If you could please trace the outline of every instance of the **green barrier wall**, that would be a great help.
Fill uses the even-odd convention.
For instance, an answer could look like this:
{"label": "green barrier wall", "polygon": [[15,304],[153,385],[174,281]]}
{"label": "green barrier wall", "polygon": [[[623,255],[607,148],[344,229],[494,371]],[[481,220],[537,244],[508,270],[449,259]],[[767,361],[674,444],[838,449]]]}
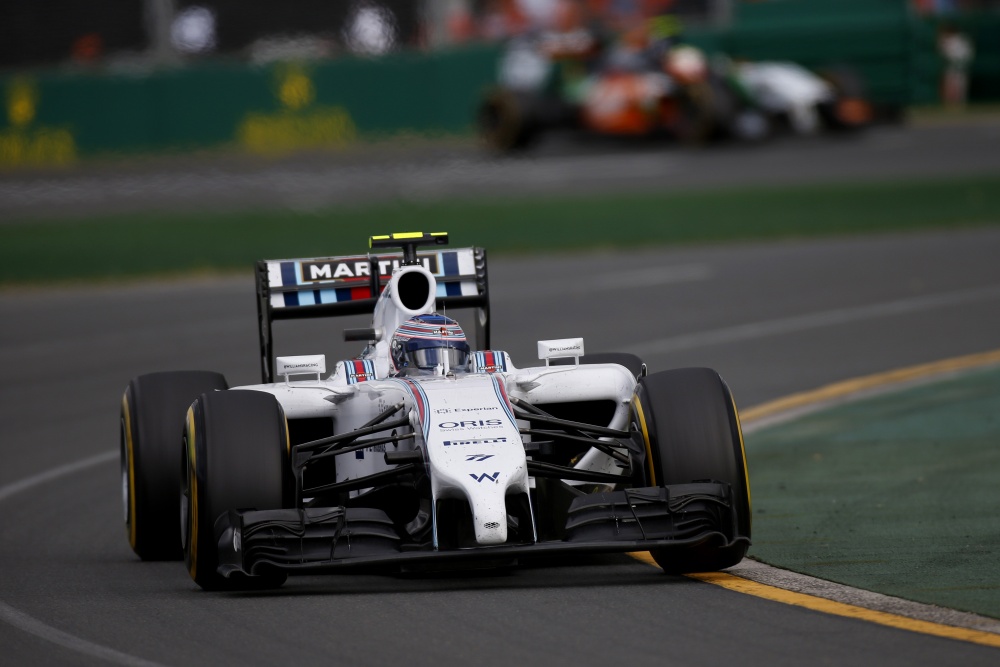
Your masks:
{"label": "green barrier wall", "polygon": [[875,102],[900,106],[939,102],[940,81],[944,64],[937,50],[938,30],[943,25],[954,26],[968,35],[975,44],[976,55],[969,72],[969,96],[972,101],[1000,101],[1000,13],[972,13],[932,18],[918,17],[911,12],[909,0],[770,0],[736,3],[732,27],[724,31],[695,33],[692,40],[708,49],[747,59],[789,59],[813,68],[847,65],[862,75]]}
{"label": "green barrier wall", "polygon": [[[348,58],[308,64],[253,67],[238,63],[211,62],[141,75],[39,73],[0,77],[6,113],[0,121],[0,168],[71,163],[79,157],[228,147],[273,154],[304,148],[333,147],[368,138],[404,134],[456,134],[470,131],[480,92],[494,80],[499,47],[480,46],[428,54],[406,53],[375,59]],[[970,76],[970,96],[973,101],[1000,100],[1000,14],[975,14],[946,19],[918,19],[910,13],[907,0],[772,0],[765,2],[738,2],[731,28],[719,31],[690,31],[689,40],[705,48],[749,59],[789,59],[814,68],[848,65],[864,76],[874,101],[900,107],[937,101],[942,67],[936,44],[939,27],[944,20],[971,35],[977,52]]]}
{"label": "green barrier wall", "polygon": [[348,144],[358,139],[409,133],[426,135],[470,132],[481,90],[494,80],[498,47],[480,47],[430,54],[402,53],[376,60],[346,59],[301,65],[281,64],[268,67],[250,67],[240,64],[207,64],[137,76],[101,74],[65,74],[13,75],[0,80],[5,95],[6,125],[0,125],[0,166],[61,164],[83,156],[188,150],[221,147],[240,147],[258,153],[278,153],[306,147],[326,147]]}
{"label": "green barrier wall", "polygon": [[773,0],[769,2],[736,3],[732,28],[713,35],[696,35],[696,39],[735,58],[751,60],[791,60],[813,69],[846,66],[859,73],[867,83],[870,95],[877,102],[904,105],[911,101],[915,80],[912,61],[914,20],[904,0]]}

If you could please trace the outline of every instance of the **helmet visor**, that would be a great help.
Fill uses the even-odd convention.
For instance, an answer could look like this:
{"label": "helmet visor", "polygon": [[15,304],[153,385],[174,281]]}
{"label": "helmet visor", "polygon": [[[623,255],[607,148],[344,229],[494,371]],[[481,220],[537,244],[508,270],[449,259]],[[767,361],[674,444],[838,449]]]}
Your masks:
{"label": "helmet visor", "polygon": [[408,354],[411,364],[423,370],[429,370],[444,365],[444,360],[447,356],[447,365],[452,368],[463,368],[467,363],[469,354],[467,350],[450,347],[428,347],[410,351]]}

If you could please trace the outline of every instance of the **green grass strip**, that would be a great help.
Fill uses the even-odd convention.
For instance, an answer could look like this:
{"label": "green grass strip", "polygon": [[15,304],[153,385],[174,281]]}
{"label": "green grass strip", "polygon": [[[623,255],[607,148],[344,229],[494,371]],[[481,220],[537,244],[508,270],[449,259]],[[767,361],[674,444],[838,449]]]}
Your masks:
{"label": "green grass strip", "polygon": [[681,193],[493,198],[423,202],[394,202],[304,212],[281,210],[220,213],[143,213],[68,220],[8,222],[0,225],[0,284],[106,280],[210,271],[248,271],[256,259],[305,257],[366,252],[368,235],[399,231],[449,231],[453,246],[478,245],[497,253],[640,247],[657,245],[839,235],[1000,223],[1000,175],[937,181],[750,189]]}
{"label": "green grass strip", "polygon": [[1000,577],[996,563],[1000,547],[1000,394],[1000,370],[991,369],[826,410],[746,436],[754,512],[752,556],[770,564],[868,590],[1000,618]]}

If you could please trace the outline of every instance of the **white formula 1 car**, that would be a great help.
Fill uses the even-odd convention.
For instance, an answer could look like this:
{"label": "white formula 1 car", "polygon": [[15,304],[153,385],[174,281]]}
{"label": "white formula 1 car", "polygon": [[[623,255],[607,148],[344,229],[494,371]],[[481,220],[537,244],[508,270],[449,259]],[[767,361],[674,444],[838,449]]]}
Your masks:
{"label": "white formula 1 car", "polygon": [[[623,354],[585,355],[582,338],[538,342],[541,364],[517,368],[507,353],[489,349],[489,311],[486,252],[479,248],[418,251],[419,246],[447,244],[447,235],[414,233],[372,238],[370,255],[258,262],[257,279],[263,384],[229,388],[222,375],[201,370],[140,375],[128,384],[121,405],[121,474],[127,534],[132,548],[143,560],[184,558],[192,579],[206,590],[280,586],[289,574],[379,568],[390,571],[505,566],[536,555],[649,551],[666,572],[712,571],[739,563],[751,542],[749,484],[737,411],[728,387],[714,370],[695,367],[649,374],[638,358]],[[373,312],[371,328],[346,331],[346,338],[367,343],[359,357],[337,362],[328,375],[323,354],[272,358],[272,320]],[[458,322],[437,313],[438,308],[475,308],[477,337],[483,349],[474,350]]]}
{"label": "white formula 1 car", "polygon": [[796,63],[779,61],[747,62],[729,66],[731,79],[747,96],[756,110],[764,114],[772,127],[785,126],[797,135],[811,135],[823,130],[842,130],[859,129],[871,124],[874,117],[873,107],[866,97],[861,79],[851,70],[839,69],[828,70],[824,78]]}

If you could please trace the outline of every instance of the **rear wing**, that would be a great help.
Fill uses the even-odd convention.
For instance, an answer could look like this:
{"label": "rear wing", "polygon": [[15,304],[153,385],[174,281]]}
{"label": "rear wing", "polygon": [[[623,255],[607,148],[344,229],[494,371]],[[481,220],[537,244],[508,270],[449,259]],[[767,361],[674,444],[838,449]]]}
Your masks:
{"label": "rear wing", "polygon": [[[263,384],[273,382],[274,373],[272,321],[373,313],[378,297],[403,259],[404,252],[387,252],[378,254],[296,259],[258,261],[256,265],[256,282],[262,377]],[[417,260],[435,276],[437,283],[436,300],[439,308],[473,308],[477,310],[475,324],[477,349],[490,349],[490,327],[486,251],[481,247],[440,250],[417,251]]]}

